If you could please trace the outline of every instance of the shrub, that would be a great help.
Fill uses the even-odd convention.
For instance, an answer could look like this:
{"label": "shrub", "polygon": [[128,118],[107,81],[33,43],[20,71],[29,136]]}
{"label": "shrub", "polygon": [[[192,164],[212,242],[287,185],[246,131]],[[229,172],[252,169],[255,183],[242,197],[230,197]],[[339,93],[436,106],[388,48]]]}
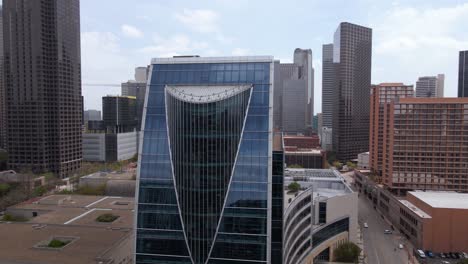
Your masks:
{"label": "shrub", "polygon": [[301,185],[300,184],[296,182],[293,182],[288,185],[288,189],[292,192],[298,192],[301,187]]}
{"label": "shrub", "polygon": [[345,164],[347,165],[349,169],[354,169],[358,166],[354,163],[349,161]]}
{"label": "shrub", "polygon": [[9,192],[11,190],[11,186],[7,183],[0,183],[0,196],[2,196]]}
{"label": "shrub", "polygon": [[35,188],[33,192],[34,196],[40,196],[44,195],[47,191],[47,189],[43,186],[39,186]]}
{"label": "shrub", "polygon": [[107,223],[115,221],[119,216],[118,216],[108,213],[101,215],[98,217],[96,219],[97,222],[103,222]]}
{"label": "shrub", "polygon": [[332,165],[338,169],[341,170],[343,166],[343,164],[342,163],[338,161],[334,161]]}
{"label": "shrub", "polygon": [[456,263],[458,264],[468,264],[468,259],[463,259],[465,260],[460,260],[460,261]]}
{"label": "shrub", "polygon": [[67,244],[69,243],[67,241],[63,241],[56,239],[52,239],[48,244],[47,246],[53,248],[59,248],[63,247]]}
{"label": "shrub", "polygon": [[358,259],[361,252],[361,250],[358,246],[351,242],[345,242],[336,248],[334,252],[334,261],[339,262],[354,263],[358,263]]}
{"label": "shrub", "polygon": [[303,168],[301,165],[297,164],[293,164],[289,166],[286,167],[291,168]]}
{"label": "shrub", "polygon": [[23,217],[10,215],[11,214],[6,214],[2,217],[2,221],[13,222],[25,222],[29,220]]}

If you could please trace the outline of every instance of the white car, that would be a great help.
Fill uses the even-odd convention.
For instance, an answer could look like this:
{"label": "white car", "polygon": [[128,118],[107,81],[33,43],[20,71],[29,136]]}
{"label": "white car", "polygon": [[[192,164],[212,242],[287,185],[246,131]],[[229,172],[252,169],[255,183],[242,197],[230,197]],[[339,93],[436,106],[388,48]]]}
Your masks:
{"label": "white car", "polygon": [[403,244],[399,244],[399,249],[403,249],[404,248]]}
{"label": "white car", "polygon": [[366,223],[363,224],[364,228],[368,228],[368,224]]}

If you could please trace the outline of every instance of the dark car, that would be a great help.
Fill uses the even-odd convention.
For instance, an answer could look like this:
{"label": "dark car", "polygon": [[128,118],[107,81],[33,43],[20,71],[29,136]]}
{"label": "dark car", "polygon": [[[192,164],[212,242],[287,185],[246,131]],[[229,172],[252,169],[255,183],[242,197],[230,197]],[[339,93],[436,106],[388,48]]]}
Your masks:
{"label": "dark car", "polygon": [[434,255],[432,251],[428,250],[424,252],[426,253],[426,255],[430,258],[434,258]]}

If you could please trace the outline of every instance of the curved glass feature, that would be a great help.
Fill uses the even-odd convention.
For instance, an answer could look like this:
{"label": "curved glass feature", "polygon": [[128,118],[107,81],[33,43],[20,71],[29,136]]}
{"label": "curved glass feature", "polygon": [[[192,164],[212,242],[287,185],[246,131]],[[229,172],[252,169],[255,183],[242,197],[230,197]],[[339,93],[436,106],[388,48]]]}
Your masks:
{"label": "curved glass feature", "polygon": [[138,194],[136,246],[136,263],[187,263],[198,264],[221,263],[268,263],[271,247],[272,193],[272,136],[271,131],[272,101],[270,97],[272,86],[273,59],[269,57],[255,57],[237,58],[186,58],[154,59],[151,67],[146,98],[138,170]]}
{"label": "curved glass feature", "polygon": [[[195,263],[205,263],[213,242],[231,178],[252,89],[244,87],[202,86],[189,88],[182,86],[180,87],[168,87],[166,98],[168,128],[172,159],[180,209],[189,247]],[[185,92],[175,92],[181,89]]]}

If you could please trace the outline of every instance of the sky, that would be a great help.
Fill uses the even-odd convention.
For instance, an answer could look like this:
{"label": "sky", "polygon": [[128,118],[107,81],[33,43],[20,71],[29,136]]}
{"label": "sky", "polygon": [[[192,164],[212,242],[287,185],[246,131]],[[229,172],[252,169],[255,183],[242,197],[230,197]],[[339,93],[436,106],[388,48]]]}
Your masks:
{"label": "sky", "polygon": [[395,1],[369,0],[222,0],[81,0],[81,30],[82,78],[85,109],[101,109],[101,97],[110,94],[120,94],[120,87],[88,86],[88,84],[118,84],[133,79],[135,67],[148,65],[153,57],[170,57],[174,55],[224,56],[257,55],[271,55],[283,62],[291,62],[294,48],[312,48],[315,72],[314,113],[321,112],[322,44],[333,43],[333,35],[340,22],[349,22],[373,28],[372,65],[372,83],[391,82],[401,82],[414,85],[419,76],[431,76],[441,73],[445,74],[445,97],[457,97],[458,51],[468,49],[468,1],[442,0],[417,0]]}

